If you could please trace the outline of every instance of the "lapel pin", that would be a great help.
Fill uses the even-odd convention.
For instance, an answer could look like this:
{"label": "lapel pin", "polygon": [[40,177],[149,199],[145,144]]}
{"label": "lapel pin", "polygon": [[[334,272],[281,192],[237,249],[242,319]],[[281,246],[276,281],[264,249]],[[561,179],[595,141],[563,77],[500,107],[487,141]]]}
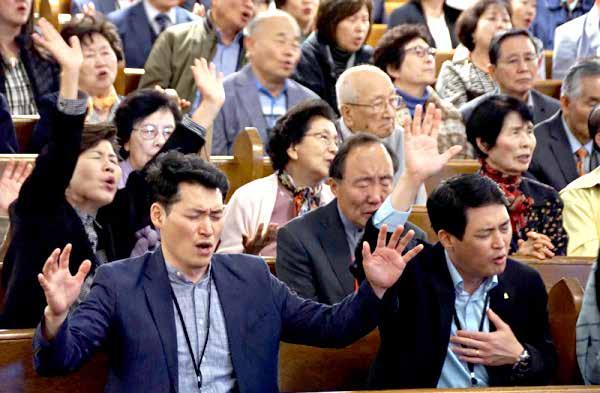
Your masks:
{"label": "lapel pin", "polygon": [[509,296],[507,292],[506,293],[505,291],[503,296],[505,300],[508,300],[509,298]]}

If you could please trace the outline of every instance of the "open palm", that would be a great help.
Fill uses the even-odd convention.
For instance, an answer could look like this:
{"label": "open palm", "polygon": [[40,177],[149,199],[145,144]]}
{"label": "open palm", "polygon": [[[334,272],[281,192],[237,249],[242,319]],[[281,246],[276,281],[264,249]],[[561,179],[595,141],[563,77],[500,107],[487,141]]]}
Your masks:
{"label": "open palm", "polygon": [[203,58],[199,59],[195,59],[191,68],[194,78],[196,86],[203,99],[209,100],[215,104],[222,105],[225,100],[225,93],[223,85],[223,80],[224,78],[223,73],[217,71],[214,63],[208,64],[207,60]]}
{"label": "open palm", "polygon": [[7,164],[0,178],[0,215],[4,215],[7,213],[9,205],[17,198],[23,183],[30,174],[32,170],[32,165],[24,161],[20,161],[15,164],[15,161],[10,160]]}
{"label": "open palm", "polygon": [[56,248],[49,257],[43,267],[42,273],[38,274],[38,280],[44,291],[48,307],[53,315],[57,316],[66,314],[71,306],[79,296],[82,284],[91,267],[91,262],[87,259],[81,264],[77,273],[73,277],[69,270],[69,261],[72,245],[67,243],[61,254],[61,249]]}

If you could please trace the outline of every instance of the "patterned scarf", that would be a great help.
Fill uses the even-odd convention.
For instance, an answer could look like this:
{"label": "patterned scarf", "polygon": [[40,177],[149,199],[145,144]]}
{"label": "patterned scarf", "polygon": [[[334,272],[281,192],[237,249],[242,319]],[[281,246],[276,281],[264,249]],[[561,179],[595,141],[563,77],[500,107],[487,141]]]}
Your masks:
{"label": "patterned scarf", "polygon": [[321,183],[317,186],[313,188],[308,186],[299,188],[295,186],[295,184],[291,176],[283,170],[278,172],[278,179],[282,186],[291,192],[293,196],[294,216],[300,216],[320,206],[321,192],[323,187]]}
{"label": "patterned scarf", "polygon": [[101,98],[99,97],[94,97],[90,96],[88,104],[89,114],[96,110],[100,112],[104,112],[110,110],[115,103],[116,103],[119,98],[117,93],[114,87],[111,87],[111,92],[106,96]]}
{"label": "patterned scarf", "polygon": [[522,181],[522,176],[507,175],[499,171],[492,168],[482,158],[480,174],[489,177],[497,183],[503,192],[509,203],[508,207],[513,233],[515,236],[522,237],[522,230],[527,226],[527,216],[534,202],[533,198],[525,196],[519,187]]}

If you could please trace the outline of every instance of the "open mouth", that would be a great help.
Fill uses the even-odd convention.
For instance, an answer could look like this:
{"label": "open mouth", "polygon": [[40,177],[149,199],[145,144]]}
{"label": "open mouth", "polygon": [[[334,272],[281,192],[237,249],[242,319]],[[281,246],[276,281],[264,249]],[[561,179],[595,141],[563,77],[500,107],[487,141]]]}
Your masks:
{"label": "open mouth", "polygon": [[213,248],[213,246],[212,242],[204,241],[195,244],[195,247],[199,254],[204,256],[208,255],[212,252]]}

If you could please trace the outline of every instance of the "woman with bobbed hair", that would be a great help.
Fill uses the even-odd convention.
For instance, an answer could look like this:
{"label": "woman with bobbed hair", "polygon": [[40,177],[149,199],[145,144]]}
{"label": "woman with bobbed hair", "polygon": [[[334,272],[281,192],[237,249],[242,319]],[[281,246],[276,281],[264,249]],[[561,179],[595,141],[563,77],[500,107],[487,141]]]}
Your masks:
{"label": "woman with bobbed hair", "polygon": [[513,236],[511,244],[511,252],[516,254],[536,257],[542,259],[556,255],[565,255],[568,239],[562,220],[563,203],[556,190],[549,186],[524,176],[529,166],[536,143],[536,139],[533,130],[533,116],[524,102],[509,96],[500,95],[487,97],[474,110],[466,125],[467,138],[474,147],[480,159],[482,167],[479,173],[496,181],[505,194],[509,203],[508,208]]}
{"label": "woman with bobbed hair", "polygon": [[464,11],[457,20],[456,31],[459,41],[469,52],[468,57],[457,60],[447,61],[443,63],[437,79],[436,90],[441,97],[447,100],[458,108],[463,104],[483,94],[494,91],[496,86],[487,72],[489,62],[489,48],[492,38],[498,32],[512,28],[511,19],[511,7],[505,0],[480,0]]}
{"label": "woman with bobbed hair", "polygon": [[370,63],[373,49],[365,43],[371,28],[372,12],[372,0],[322,0],[319,5],[316,20],[316,30],[302,44],[301,57],[293,78],[310,89],[322,98],[337,112],[338,110],[335,91],[335,84],[338,78],[346,69],[359,64]]}
{"label": "woman with bobbed hair", "polygon": [[274,170],[272,175],[252,181],[236,190],[227,205],[225,213],[224,228],[218,253],[247,253],[274,257],[276,249],[275,238],[277,227],[330,201],[334,198],[328,186],[324,182],[328,176],[329,168],[338,148],[338,134],[335,125],[335,113],[324,100],[307,100],[296,105],[277,121],[268,144],[268,151]]}

